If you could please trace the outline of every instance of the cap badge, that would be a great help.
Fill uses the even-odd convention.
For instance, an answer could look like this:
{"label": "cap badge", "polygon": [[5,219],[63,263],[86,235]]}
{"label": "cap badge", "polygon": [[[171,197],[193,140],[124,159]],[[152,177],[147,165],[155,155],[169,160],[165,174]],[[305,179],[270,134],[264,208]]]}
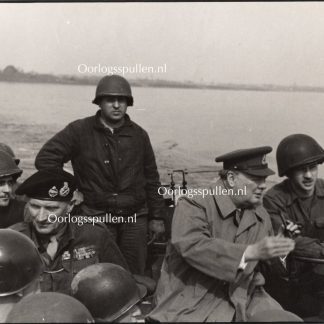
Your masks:
{"label": "cap badge", "polygon": [[262,162],[261,161],[262,165],[264,165],[266,164],[266,155],[263,155]]}
{"label": "cap badge", "polygon": [[62,188],[61,188],[59,192],[61,197],[65,197],[70,193],[70,189],[68,185],[68,182],[64,182],[64,184]]}
{"label": "cap badge", "polygon": [[54,185],[48,192],[49,196],[52,198],[57,196],[58,195],[58,191],[56,187]]}

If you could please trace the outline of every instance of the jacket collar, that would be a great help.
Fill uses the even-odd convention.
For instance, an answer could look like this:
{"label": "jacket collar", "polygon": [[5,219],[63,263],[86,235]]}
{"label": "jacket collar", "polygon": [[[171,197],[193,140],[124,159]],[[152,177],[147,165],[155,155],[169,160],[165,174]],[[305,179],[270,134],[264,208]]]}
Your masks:
{"label": "jacket collar", "polygon": [[[292,205],[295,200],[300,198],[294,190],[289,179],[285,179],[287,180],[284,180],[284,184],[286,191],[288,194],[287,205]],[[315,188],[313,196],[320,197],[324,197],[324,187],[320,185],[320,183],[319,179],[317,179],[315,184]]]}
{"label": "jacket collar", "polygon": [[[133,124],[128,114],[125,114],[125,118],[124,116],[125,121],[123,125],[115,130],[118,132],[123,132],[123,134],[127,135],[129,128],[133,126]],[[96,113],[94,117],[94,128],[102,131],[106,129],[100,120],[101,110],[99,109]]]}
{"label": "jacket collar", "polygon": [[[71,225],[67,223],[65,228],[64,233],[61,234],[59,240],[59,247],[64,247],[72,240],[74,240],[75,236],[75,232]],[[41,236],[35,229],[32,224],[33,223],[29,223],[29,227],[31,238],[33,241],[36,247],[42,252],[46,250],[43,245]],[[47,236],[50,237],[51,235]]]}

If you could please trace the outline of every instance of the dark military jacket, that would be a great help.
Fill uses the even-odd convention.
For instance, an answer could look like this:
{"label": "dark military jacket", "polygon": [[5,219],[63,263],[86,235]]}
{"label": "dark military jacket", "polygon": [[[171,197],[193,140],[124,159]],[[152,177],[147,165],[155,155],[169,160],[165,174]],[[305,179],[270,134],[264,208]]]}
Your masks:
{"label": "dark military jacket", "polygon": [[100,110],[96,115],[72,122],[47,142],[42,148],[36,157],[35,164],[37,169],[43,169],[53,167],[62,167],[64,163],[71,160],[75,176],[77,180],[79,189],[84,195],[84,201],[85,205],[94,209],[119,214],[131,215],[140,210],[147,204],[152,217],[162,216],[164,205],[163,197],[158,194],[160,183],[154,153],[147,132],[135,123],[126,115],[124,124],[119,128],[114,129],[114,134],[100,122]]}
{"label": "dark military jacket", "polygon": [[24,219],[24,214],[25,202],[17,200],[18,199],[11,199],[9,205],[5,207],[0,207],[0,228],[6,228],[12,225],[23,221]]}
{"label": "dark military jacket", "polygon": [[284,218],[302,225],[301,235],[295,239],[296,245],[293,253],[300,256],[318,258],[324,258],[324,180],[320,179],[317,179],[313,196],[308,201],[299,198],[292,188],[288,179],[276,185],[267,191],[263,200],[264,207],[265,207],[270,215],[275,232],[277,232],[282,224],[280,212]]}
{"label": "dark military jacket", "polygon": [[127,264],[118,247],[111,237],[109,232],[104,226],[87,224],[80,226],[73,223],[68,223],[65,231],[59,242],[57,252],[54,259],[48,264],[49,258],[38,234],[34,229],[32,223],[22,222],[12,226],[11,228],[24,234],[33,240],[43,258],[45,265],[45,270],[41,277],[41,291],[45,292],[50,291],[70,294],[71,290],[71,282],[76,273],[87,266],[100,262],[107,262],[116,264],[121,266],[128,270]]}

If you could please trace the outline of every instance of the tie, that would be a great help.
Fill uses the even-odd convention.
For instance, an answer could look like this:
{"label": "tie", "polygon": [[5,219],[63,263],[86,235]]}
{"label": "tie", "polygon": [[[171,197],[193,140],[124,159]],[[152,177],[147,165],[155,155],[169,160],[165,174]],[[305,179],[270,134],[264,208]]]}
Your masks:
{"label": "tie", "polygon": [[49,243],[46,251],[49,256],[50,256],[51,260],[53,260],[57,251],[58,247],[58,243],[55,235],[50,238],[50,243]]}

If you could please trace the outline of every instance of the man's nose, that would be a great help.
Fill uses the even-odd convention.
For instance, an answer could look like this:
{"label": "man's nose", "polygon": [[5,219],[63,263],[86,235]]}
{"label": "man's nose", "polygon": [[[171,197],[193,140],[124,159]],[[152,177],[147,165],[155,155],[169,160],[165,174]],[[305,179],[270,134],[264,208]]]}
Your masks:
{"label": "man's nose", "polygon": [[310,168],[305,168],[304,173],[305,174],[303,174],[305,178],[312,178],[312,173]]}
{"label": "man's nose", "polygon": [[115,99],[114,99],[113,103],[113,107],[116,108],[118,108],[120,106],[119,99],[117,98]]}
{"label": "man's nose", "polygon": [[264,180],[260,181],[260,182],[258,186],[260,189],[265,190],[267,187],[266,182],[267,181]]}
{"label": "man's nose", "polygon": [[43,222],[47,221],[49,214],[46,210],[47,209],[41,208],[40,208],[37,214],[36,218],[38,222]]}
{"label": "man's nose", "polygon": [[3,187],[3,192],[8,193],[12,192],[11,191],[11,187],[12,188],[7,182]]}

